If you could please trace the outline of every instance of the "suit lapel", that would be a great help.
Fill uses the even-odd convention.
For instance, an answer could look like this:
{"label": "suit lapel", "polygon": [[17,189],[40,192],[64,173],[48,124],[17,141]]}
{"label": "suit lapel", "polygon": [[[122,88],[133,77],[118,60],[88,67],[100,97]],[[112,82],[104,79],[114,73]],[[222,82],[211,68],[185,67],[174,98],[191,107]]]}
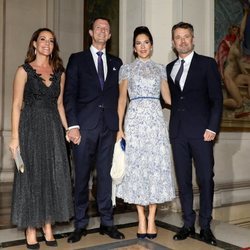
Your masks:
{"label": "suit lapel", "polygon": [[174,87],[175,88],[179,90],[180,90],[179,86],[177,86],[171,76],[171,73],[174,65],[178,59],[177,57],[177,59],[173,61],[170,65],[169,70],[169,77],[170,85],[171,83]]}
{"label": "suit lapel", "polygon": [[101,87],[99,79],[98,74],[94,61],[92,54],[89,48],[87,51],[87,61],[89,62],[88,66],[89,70],[88,70],[90,74],[94,76],[95,79],[94,84],[96,84],[101,91]]}
{"label": "suit lapel", "polygon": [[197,71],[197,54],[194,52],[193,58],[192,58],[188,73],[187,72],[187,76],[184,86],[183,91],[187,90],[189,87],[192,81],[191,79],[193,79],[193,76],[195,72],[196,69]]}
{"label": "suit lapel", "polygon": [[107,64],[107,76],[104,84],[104,88],[107,88],[111,82],[109,79],[111,78],[114,71],[119,70],[117,69],[116,69],[112,61],[112,58],[108,55],[110,54],[106,54]]}

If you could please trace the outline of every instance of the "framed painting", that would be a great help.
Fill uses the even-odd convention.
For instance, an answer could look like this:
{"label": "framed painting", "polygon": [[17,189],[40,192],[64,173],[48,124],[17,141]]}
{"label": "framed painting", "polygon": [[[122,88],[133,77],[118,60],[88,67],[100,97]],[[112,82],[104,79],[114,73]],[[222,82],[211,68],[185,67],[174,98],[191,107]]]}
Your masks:
{"label": "framed painting", "polygon": [[118,56],[119,56],[119,1],[115,0],[84,0],[84,49],[88,48],[90,46],[91,42],[91,38],[89,35],[89,31],[90,25],[93,19],[97,17],[104,17],[109,19],[111,23],[111,33],[112,35],[110,40],[108,41],[107,46],[107,51],[113,55]]}
{"label": "framed painting", "polygon": [[250,0],[215,0],[215,42],[214,46],[215,50],[215,56],[222,79],[223,93],[223,114],[221,127],[223,131],[250,131]]}

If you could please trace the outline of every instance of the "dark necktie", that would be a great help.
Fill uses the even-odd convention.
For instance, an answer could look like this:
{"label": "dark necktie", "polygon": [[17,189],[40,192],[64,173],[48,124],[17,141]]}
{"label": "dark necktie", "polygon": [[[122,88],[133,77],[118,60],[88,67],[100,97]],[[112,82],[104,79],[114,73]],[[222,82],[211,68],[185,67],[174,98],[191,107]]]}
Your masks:
{"label": "dark necktie", "polygon": [[180,67],[175,78],[175,84],[177,84],[181,90],[180,84],[180,80],[184,69],[184,64],[185,62],[182,58]]}
{"label": "dark necktie", "polygon": [[102,58],[103,52],[99,51],[96,53],[98,56],[98,75],[101,87],[101,89],[103,89],[104,83],[104,75],[103,62]]}

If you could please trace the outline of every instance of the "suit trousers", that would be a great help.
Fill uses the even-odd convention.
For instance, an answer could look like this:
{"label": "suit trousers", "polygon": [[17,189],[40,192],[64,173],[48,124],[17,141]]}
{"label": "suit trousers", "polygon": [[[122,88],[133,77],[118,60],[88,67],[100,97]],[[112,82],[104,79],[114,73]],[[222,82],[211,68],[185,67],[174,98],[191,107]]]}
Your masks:
{"label": "suit trousers", "polygon": [[90,177],[91,167],[95,164],[97,176],[97,198],[96,196],[97,205],[101,220],[101,224],[107,226],[113,226],[113,210],[111,198],[112,186],[112,181],[110,173],[113,155],[114,145],[116,138],[116,131],[111,130],[106,126],[103,113],[102,114],[97,126],[93,129],[89,130],[81,130],[81,137],[82,135],[81,144],[73,146],[73,153],[75,165],[75,184],[74,188],[75,216],[75,228],[86,228],[88,224],[89,218],[87,211],[88,209],[88,182]]}
{"label": "suit trousers", "polygon": [[214,175],[213,169],[214,167],[213,142],[206,142],[201,138],[188,138],[181,128],[177,137],[171,140],[176,175],[179,191],[179,195],[181,203],[183,214],[184,225],[191,228],[195,223],[196,215],[193,209],[193,198],[192,175],[192,170],[193,162],[195,168],[197,183],[199,187],[200,197],[199,224],[202,229],[206,229],[210,228],[210,224],[213,205],[214,183],[213,179]]}

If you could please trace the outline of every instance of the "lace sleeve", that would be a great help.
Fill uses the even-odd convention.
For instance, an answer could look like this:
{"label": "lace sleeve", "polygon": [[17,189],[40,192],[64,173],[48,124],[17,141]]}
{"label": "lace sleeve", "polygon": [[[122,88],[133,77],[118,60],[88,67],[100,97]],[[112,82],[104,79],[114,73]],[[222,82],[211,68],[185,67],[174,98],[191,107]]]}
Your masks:
{"label": "lace sleeve", "polygon": [[127,64],[123,65],[122,65],[119,72],[119,84],[122,80],[127,79],[129,78],[129,65]]}
{"label": "lace sleeve", "polygon": [[159,64],[160,73],[161,79],[162,80],[167,80],[167,77],[166,68],[163,64]]}

